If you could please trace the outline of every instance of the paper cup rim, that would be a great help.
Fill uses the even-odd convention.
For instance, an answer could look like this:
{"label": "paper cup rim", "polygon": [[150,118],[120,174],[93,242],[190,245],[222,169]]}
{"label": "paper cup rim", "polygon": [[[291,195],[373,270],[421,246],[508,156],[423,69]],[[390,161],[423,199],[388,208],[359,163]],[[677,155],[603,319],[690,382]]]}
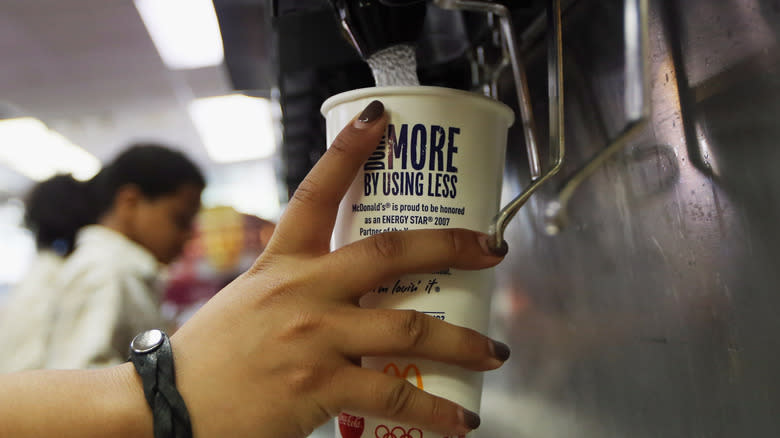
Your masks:
{"label": "paper cup rim", "polygon": [[362,99],[374,97],[381,101],[381,97],[388,96],[432,96],[466,98],[471,100],[476,104],[488,107],[502,115],[506,118],[507,127],[513,124],[515,116],[511,108],[502,102],[471,92],[463,90],[431,86],[393,86],[391,87],[371,87],[352,90],[340,93],[325,100],[321,106],[321,115],[326,116],[329,111],[335,107],[346,102]]}

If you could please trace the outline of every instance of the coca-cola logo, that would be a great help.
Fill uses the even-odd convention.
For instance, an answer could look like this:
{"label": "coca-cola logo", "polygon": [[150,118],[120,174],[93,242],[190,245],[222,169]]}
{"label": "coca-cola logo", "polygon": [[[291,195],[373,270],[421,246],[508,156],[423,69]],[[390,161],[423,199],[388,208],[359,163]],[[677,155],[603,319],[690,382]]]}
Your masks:
{"label": "coca-cola logo", "polygon": [[364,429],[365,421],[363,417],[354,416],[347,413],[341,413],[338,418],[338,423],[339,429],[343,438],[361,438]]}
{"label": "coca-cola logo", "polygon": [[379,425],[375,430],[375,438],[423,438],[423,432],[419,429],[415,428],[411,428],[407,430],[400,426],[396,426],[391,429],[384,425]]}

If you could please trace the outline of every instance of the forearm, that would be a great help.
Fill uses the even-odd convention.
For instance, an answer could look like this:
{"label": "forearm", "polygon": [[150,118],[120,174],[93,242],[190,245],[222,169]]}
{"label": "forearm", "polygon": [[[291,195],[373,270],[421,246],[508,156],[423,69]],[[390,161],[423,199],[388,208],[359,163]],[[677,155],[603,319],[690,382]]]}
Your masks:
{"label": "forearm", "polygon": [[51,371],[37,371],[0,375],[0,437],[29,437],[54,436],[66,438],[115,437],[152,437],[152,417],[143,395],[141,381],[130,363],[115,367],[97,370]]}

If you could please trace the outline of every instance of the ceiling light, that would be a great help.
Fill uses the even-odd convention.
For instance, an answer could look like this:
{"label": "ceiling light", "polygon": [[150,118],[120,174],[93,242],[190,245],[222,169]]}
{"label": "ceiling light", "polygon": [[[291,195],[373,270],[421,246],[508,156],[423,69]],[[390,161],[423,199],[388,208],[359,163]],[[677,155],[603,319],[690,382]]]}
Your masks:
{"label": "ceiling light", "polygon": [[277,179],[272,160],[260,160],[262,161],[239,163],[216,167],[209,172],[208,179],[209,183],[203,193],[202,199],[204,205],[209,207],[224,206],[230,206],[243,213],[254,215],[272,221],[277,221],[280,214],[280,206],[278,192]]}
{"label": "ceiling light", "polygon": [[134,0],[135,5],[157,50],[166,66],[173,70],[191,69],[217,65],[223,62],[224,55],[220,30],[212,0]]}
{"label": "ceiling light", "polygon": [[37,119],[29,117],[0,120],[0,164],[4,164],[18,172],[36,181],[42,181],[58,173],[72,173],[75,179],[86,180],[97,174],[101,166],[97,158],[83,149],[75,145],[58,133],[49,129],[44,123]]}
{"label": "ceiling light", "polygon": [[228,95],[193,100],[189,106],[190,115],[210,158],[214,161],[221,163],[242,161],[270,157],[274,152],[276,146],[270,100],[240,95]]}

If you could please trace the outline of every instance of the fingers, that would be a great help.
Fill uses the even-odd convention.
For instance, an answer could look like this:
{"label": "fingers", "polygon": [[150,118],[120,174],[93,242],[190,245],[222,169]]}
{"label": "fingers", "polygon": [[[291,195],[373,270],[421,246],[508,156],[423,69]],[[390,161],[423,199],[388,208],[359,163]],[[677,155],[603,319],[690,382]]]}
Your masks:
{"label": "fingers", "polygon": [[333,324],[329,331],[333,344],[341,348],[345,355],[352,357],[369,356],[390,356],[417,357],[461,366],[469,369],[481,371],[498,368],[509,358],[510,350],[505,344],[495,341],[473,330],[453,325],[416,311],[408,310],[366,309],[351,309],[345,314],[338,315],[338,320],[349,323]]}
{"label": "fingers", "polygon": [[[339,290],[350,296],[359,296],[386,280],[413,273],[428,273],[450,268],[471,270],[487,268],[498,264],[502,259],[504,254],[493,254],[487,246],[487,234],[461,229],[435,229],[380,233],[343,247],[324,258],[322,276],[339,285]],[[348,277],[343,274],[349,272]]]}
{"label": "fingers", "polygon": [[405,380],[372,370],[355,367],[345,367],[333,377],[331,393],[335,403],[343,411],[384,418],[446,435],[464,435],[479,426],[480,421],[479,416],[448,400],[430,394],[420,390]]}
{"label": "fingers", "polygon": [[342,130],[325,153],[296,190],[277,228],[269,246],[290,253],[307,251],[328,252],[330,237],[340,201],[353,181],[358,171],[368,157],[376,148],[384,132],[387,119],[381,102],[373,101],[362,113]]}

